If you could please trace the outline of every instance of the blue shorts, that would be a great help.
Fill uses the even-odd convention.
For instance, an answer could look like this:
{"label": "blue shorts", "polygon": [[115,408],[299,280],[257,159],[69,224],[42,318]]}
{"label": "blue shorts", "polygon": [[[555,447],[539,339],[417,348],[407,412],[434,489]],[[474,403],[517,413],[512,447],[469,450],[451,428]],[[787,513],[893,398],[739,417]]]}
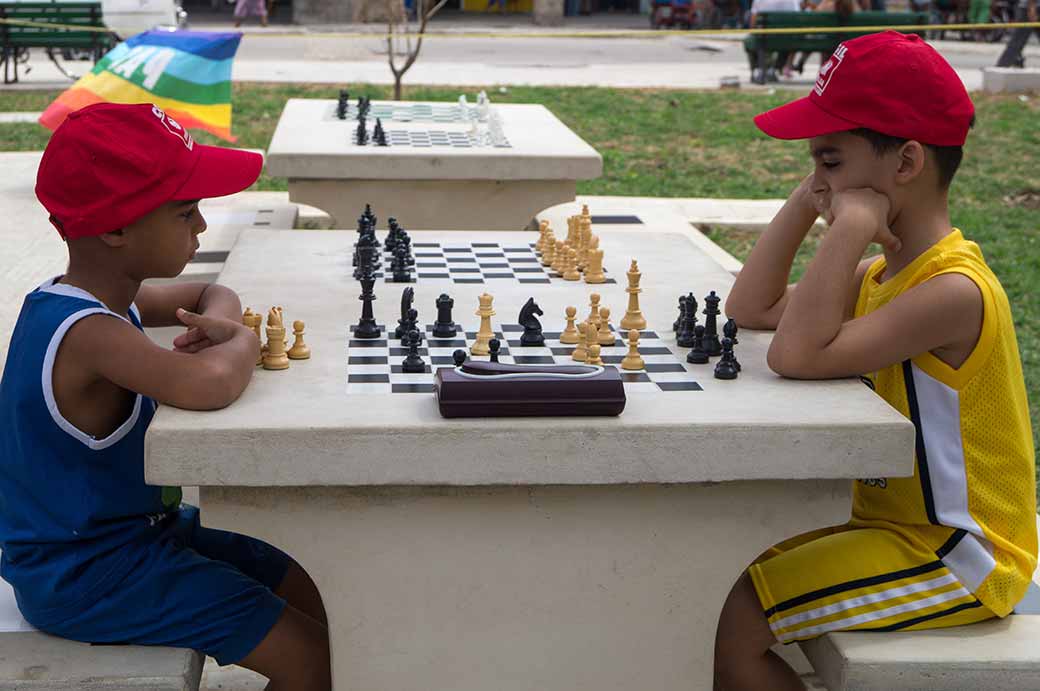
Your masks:
{"label": "blue shorts", "polygon": [[133,548],[133,567],[125,578],[110,584],[100,597],[75,609],[71,617],[55,621],[34,621],[30,613],[24,613],[32,625],[56,636],[91,643],[158,645],[193,649],[215,658],[221,666],[240,661],[261,642],[280,617],[286,602],[272,592],[281,584],[292,559],[281,551],[257,539],[225,531],[201,527],[198,508],[184,504],[179,511],[167,517],[158,539]]}

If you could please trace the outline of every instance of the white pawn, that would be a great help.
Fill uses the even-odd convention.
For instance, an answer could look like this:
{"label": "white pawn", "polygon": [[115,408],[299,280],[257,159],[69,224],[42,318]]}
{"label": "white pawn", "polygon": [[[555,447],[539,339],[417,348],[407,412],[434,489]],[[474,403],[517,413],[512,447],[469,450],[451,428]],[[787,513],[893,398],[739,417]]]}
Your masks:
{"label": "white pawn", "polygon": [[560,342],[564,344],[577,344],[579,337],[578,332],[575,326],[576,312],[576,308],[572,306],[567,306],[566,311],[567,326],[560,336]]}
{"label": "white pawn", "polygon": [[631,329],[628,333],[628,352],[621,362],[621,368],[625,370],[641,370],[645,369],[645,362],[638,351],[639,331],[635,329]]}

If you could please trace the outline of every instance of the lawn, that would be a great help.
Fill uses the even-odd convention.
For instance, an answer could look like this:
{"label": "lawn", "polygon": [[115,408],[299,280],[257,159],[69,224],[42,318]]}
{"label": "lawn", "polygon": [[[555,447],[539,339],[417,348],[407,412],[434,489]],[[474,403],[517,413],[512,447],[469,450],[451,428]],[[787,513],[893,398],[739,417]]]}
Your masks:
{"label": "lawn", "polygon": [[[494,102],[541,102],[603,154],[605,171],[601,179],[579,183],[579,194],[651,196],[766,198],[784,197],[810,169],[806,143],[774,141],[758,133],[751,121],[752,115],[793,98],[791,92],[764,93],[514,87],[504,92],[489,90]],[[1035,167],[1040,159],[1040,97],[974,94],[978,123],[969,138],[964,162],[951,190],[951,212],[954,223],[982,246],[986,258],[1004,285],[1012,305],[1030,400],[1034,438],[1040,441],[1040,271],[1040,178]],[[233,97],[234,129],[240,146],[266,148],[287,97],[336,98],[336,86],[235,84]],[[35,124],[0,125],[0,150],[41,150],[49,133]],[[0,111],[40,111],[58,94],[54,92],[0,92]],[[746,257],[755,235],[717,228],[707,230],[712,238],[740,259]],[[405,96],[413,100],[456,100],[459,89],[410,87]],[[352,96],[389,97],[389,87],[352,88]],[[794,279],[801,273],[816,244],[811,239],[797,257]],[[262,176],[256,189],[285,190],[285,181]],[[214,139],[203,134],[199,139],[210,144]]]}

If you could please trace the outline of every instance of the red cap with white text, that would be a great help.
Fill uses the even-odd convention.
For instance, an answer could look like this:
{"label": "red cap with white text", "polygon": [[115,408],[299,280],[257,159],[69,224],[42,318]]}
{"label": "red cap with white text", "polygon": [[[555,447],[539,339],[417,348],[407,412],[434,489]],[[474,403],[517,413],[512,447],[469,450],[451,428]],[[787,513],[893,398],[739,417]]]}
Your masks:
{"label": "red cap with white text", "polygon": [[184,128],[161,109],[151,104],[120,104],[102,103],[89,106],[69,114],[52,136],[41,159],[35,189],[38,198],[50,214],[51,222],[66,240],[98,235],[121,228],[170,201],[191,200],[228,195],[247,189],[260,175],[264,158],[256,152],[198,144]]}
{"label": "red cap with white text", "polygon": [[781,139],[803,139],[860,128],[936,146],[960,146],[964,144],[974,116],[974,107],[960,77],[940,54],[917,35],[900,33],[890,30],[844,41],[821,67],[812,91],[808,96],[756,116],[754,122],[767,135]]}

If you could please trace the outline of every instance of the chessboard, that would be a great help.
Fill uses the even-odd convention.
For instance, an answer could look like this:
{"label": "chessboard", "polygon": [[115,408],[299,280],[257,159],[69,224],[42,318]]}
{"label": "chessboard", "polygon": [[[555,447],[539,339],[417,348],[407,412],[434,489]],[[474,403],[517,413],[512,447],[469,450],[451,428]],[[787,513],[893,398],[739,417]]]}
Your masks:
{"label": "chessboard", "polygon": [[[428,323],[419,352],[427,364],[425,373],[404,374],[400,365],[408,353],[400,339],[393,338],[393,326],[388,333],[386,325],[379,325],[381,337],[377,339],[349,339],[346,393],[351,394],[376,393],[433,393],[434,371],[442,367],[454,367],[452,355],[457,348],[468,351],[476,339],[476,331],[458,332],[455,338],[445,339],[432,338],[433,325]],[[645,362],[645,369],[636,371],[621,370],[619,365],[627,352],[627,347],[613,327],[615,338],[614,346],[602,346],[601,355],[604,364],[618,367],[627,393],[701,391],[700,378],[711,378],[713,365],[691,365],[685,362],[685,352],[675,344],[675,337],[669,333],[667,339],[652,330],[641,331],[639,351]],[[576,346],[560,343],[560,331],[544,331],[545,345],[540,347],[526,347],[519,345],[523,327],[518,324],[502,324],[493,331],[502,344],[499,354],[499,362],[514,364],[575,364],[570,356]],[[487,356],[469,356],[476,360],[488,360]]]}
{"label": "chessboard", "polygon": [[[450,243],[428,242],[415,242],[411,245],[415,260],[413,284],[417,279],[431,279],[450,280],[457,284],[483,284],[505,279],[514,279],[522,284],[578,283],[582,281],[566,281],[560,273],[542,265],[534,248],[535,244],[505,246],[494,242]],[[374,273],[376,278],[383,278],[386,283],[392,282],[389,267],[393,257],[384,251],[382,267]],[[616,284],[616,279],[607,274],[604,284]]]}
{"label": "chessboard", "polygon": [[[489,147],[498,148],[512,148],[508,140],[502,135],[493,138],[490,134],[475,134],[468,130],[444,130],[426,129],[420,130],[408,129],[386,128],[385,131],[389,147],[404,146],[419,148],[427,148],[438,146],[461,148]],[[374,135],[370,127],[366,146],[372,146]],[[357,145],[357,133],[352,134],[352,142]]]}

